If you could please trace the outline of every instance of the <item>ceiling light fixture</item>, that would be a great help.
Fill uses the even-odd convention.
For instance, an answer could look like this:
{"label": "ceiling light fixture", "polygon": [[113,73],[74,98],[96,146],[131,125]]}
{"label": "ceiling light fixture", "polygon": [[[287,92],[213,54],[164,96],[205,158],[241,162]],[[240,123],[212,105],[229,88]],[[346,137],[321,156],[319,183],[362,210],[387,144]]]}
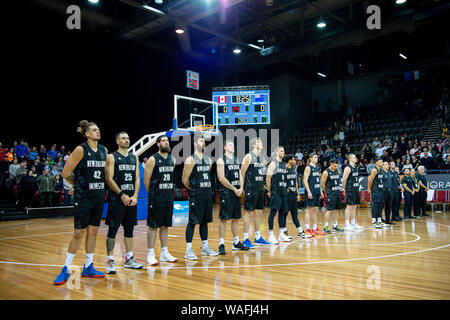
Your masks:
{"label": "ceiling light fixture", "polygon": [[317,27],[322,29],[322,28],[326,27],[326,23],[325,22],[322,18],[322,16],[317,24]]}
{"label": "ceiling light fixture", "polygon": [[401,53],[400,52],[399,56],[406,60],[408,58],[406,56]]}
{"label": "ceiling light fixture", "polygon": [[326,77],[326,75],[319,72],[317,74],[322,77]]}
{"label": "ceiling light fixture", "polygon": [[237,48],[236,47],[233,51],[233,53],[238,54],[240,54],[241,53],[241,49]]}

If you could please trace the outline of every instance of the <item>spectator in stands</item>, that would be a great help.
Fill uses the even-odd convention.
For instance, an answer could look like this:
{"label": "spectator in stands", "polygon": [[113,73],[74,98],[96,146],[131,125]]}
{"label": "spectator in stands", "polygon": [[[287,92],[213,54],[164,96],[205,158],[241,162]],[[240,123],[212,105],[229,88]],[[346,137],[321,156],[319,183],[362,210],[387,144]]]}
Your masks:
{"label": "spectator in stands", "polygon": [[12,184],[15,184],[16,178],[16,170],[21,166],[18,163],[18,159],[16,158],[15,157],[12,163],[9,167],[9,177],[11,180]]}
{"label": "spectator in stands", "polygon": [[15,174],[16,184],[19,185],[22,179],[26,174],[28,170],[27,171],[26,165],[27,167],[27,162],[26,160],[22,160],[19,165],[19,167],[15,170]]}
{"label": "spectator in stands", "polygon": [[55,187],[53,198],[54,204],[54,206],[59,206],[60,204],[60,198],[64,193],[64,187],[62,177],[59,173],[55,177],[56,182]]}
{"label": "spectator in stands", "polygon": [[417,158],[416,156],[412,156],[411,159],[411,164],[413,167],[413,169],[417,170],[418,166],[419,168],[420,162]]}
{"label": "spectator in stands", "polygon": [[333,145],[336,146],[339,142],[339,131],[336,131],[333,137]]}
{"label": "spectator in stands", "polygon": [[33,176],[34,176],[36,179],[38,175],[36,170],[36,166],[32,165],[34,166],[31,166],[30,171],[31,171]]}
{"label": "spectator in stands", "polygon": [[60,152],[61,156],[65,156],[67,152],[66,153],[65,146],[61,146]]}
{"label": "spectator in stands", "polygon": [[375,137],[374,141],[372,142],[371,146],[373,150],[377,148],[377,147],[380,143],[380,140],[379,142],[378,137]]}
{"label": "spectator in stands", "polygon": [[344,142],[345,140],[345,132],[344,127],[341,127],[339,133],[338,132],[339,140],[340,142]]}
{"label": "spectator in stands", "polygon": [[44,164],[43,171],[46,170],[48,170],[50,172],[52,167],[50,165],[49,160],[45,160]]}
{"label": "spectator in stands", "polygon": [[405,153],[405,157],[406,159],[411,161],[410,151],[408,150],[406,150]]}
{"label": "spectator in stands", "polygon": [[41,144],[40,149],[38,153],[40,158],[40,159],[45,160],[43,159],[47,159],[47,152],[43,144],[42,146]]}
{"label": "spectator in stands", "polygon": [[6,155],[7,158],[10,163],[13,162],[14,158],[16,158],[16,154],[15,153],[14,148],[10,148],[9,152]]}
{"label": "spectator in stands", "polygon": [[401,136],[400,141],[398,144],[398,149],[400,150],[401,154],[404,154],[408,147],[408,145],[406,141],[405,142],[405,137],[403,136]]}
{"label": "spectator in stands", "polygon": [[38,176],[37,181],[38,186],[39,190],[40,204],[42,208],[46,205],[51,205],[53,202],[53,196],[55,189],[56,184],[56,180],[54,176],[50,175],[50,173],[48,169],[44,169],[43,175]]}
{"label": "spectator in stands", "polygon": [[51,158],[51,160],[55,160],[55,159],[57,156],[56,145],[54,145],[52,146],[50,151],[48,151],[47,156],[50,156]]}
{"label": "spectator in stands", "polygon": [[420,150],[417,143],[415,143],[413,147],[413,148],[410,149],[410,155],[419,155],[419,150]]}
{"label": "spectator in stands", "polygon": [[49,155],[47,159],[49,163],[50,169],[50,171],[53,166],[54,162],[54,161],[50,155]]}
{"label": "spectator in stands", "polygon": [[27,158],[31,161],[34,161],[37,157],[38,156],[37,147],[34,146],[30,152],[29,154],[29,158]]}
{"label": "spectator in stands", "polygon": [[27,146],[26,147],[25,142],[22,138],[20,141],[20,144],[15,148],[15,152],[17,156],[19,159],[19,161],[22,160],[26,159],[28,156],[29,150]]}
{"label": "spectator in stands", "polygon": [[297,149],[297,151],[295,155],[295,156],[298,160],[302,160],[303,158],[303,152],[302,154],[301,149]]}
{"label": "spectator in stands", "polygon": [[383,154],[381,157],[381,160],[382,158],[384,162],[388,162],[390,161],[390,157],[386,149],[385,151],[384,149]]}
{"label": "spectator in stands", "polygon": [[37,183],[37,179],[33,174],[32,170],[29,170],[24,178],[21,180],[20,185],[20,189],[22,192],[23,205],[25,208],[32,207],[34,200],[35,194],[38,189]]}
{"label": "spectator in stands", "polygon": [[64,163],[65,161],[66,163],[69,158],[71,153],[70,149],[69,151],[66,151],[68,152],[64,155],[63,159]]}
{"label": "spectator in stands", "polygon": [[51,174],[52,175],[56,177],[59,173],[60,175],[59,169],[58,171],[57,167],[55,163],[52,167]]}
{"label": "spectator in stands", "polygon": [[390,136],[386,135],[384,140],[383,143],[383,144],[387,144],[385,143],[389,144],[393,142],[392,141],[389,137]]}
{"label": "spectator in stands", "polygon": [[398,167],[401,173],[403,170],[403,165],[401,161],[401,158],[398,158],[396,161],[396,167]]}
{"label": "spectator in stands", "polygon": [[448,169],[446,170],[450,169],[450,154],[448,154],[445,159],[444,168],[444,169]]}
{"label": "spectator in stands", "polygon": [[344,160],[341,152],[339,152],[338,154],[337,152],[337,157],[336,157],[339,161],[341,165],[343,164]]}
{"label": "spectator in stands", "polygon": [[7,149],[3,148],[1,141],[0,144],[0,162],[3,162],[3,160],[6,154],[6,150]]}
{"label": "spectator in stands", "polygon": [[306,165],[305,167],[305,163],[304,160],[300,160],[298,165],[297,168],[297,173],[299,177],[303,177],[304,172]]}
{"label": "spectator in stands", "polygon": [[403,170],[405,169],[409,169],[409,170],[413,169],[413,167],[409,159],[407,159],[404,164],[403,166]]}
{"label": "spectator in stands", "polygon": [[420,160],[420,165],[422,165],[428,170],[434,169],[433,168],[433,159],[429,156],[429,152],[426,152],[425,150],[423,158],[422,156]]}
{"label": "spectator in stands", "polygon": [[376,165],[375,165],[373,157],[372,159],[371,157],[370,162],[367,166],[367,173],[369,173],[370,174],[372,170],[372,169],[376,169]]}
{"label": "spectator in stands", "polygon": [[375,151],[376,157],[379,158],[383,155],[385,149],[384,146],[383,146],[380,144],[382,143],[378,144],[378,146]]}
{"label": "spectator in stands", "polygon": [[63,179],[64,193],[65,196],[64,201],[64,206],[68,206],[72,204],[73,200],[73,197],[74,189],[73,185],[68,182],[66,181],[68,180]]}
{"label": "spectator in stands", "polygon": [[443,135],[447,135],[449,132],[447,125],[448,124],[444,124],[442,129],[442,133]]}
{"label": "spectator in stands", "polygon": [[425,147],[424,149],[423,147],[423,152],[420,153],[420,157],[421,159],[427,155],[428,157],[432,157],[432,153],[427,150],[429,149]]}
{"label": "spectator in stands", "polygon": [[361,153],[364,154],[364,158],[368,161],[370,161],[371,158],[373,158],[373,153],[371,148],[370,145],[366,145],[368,144],[364,145]]}

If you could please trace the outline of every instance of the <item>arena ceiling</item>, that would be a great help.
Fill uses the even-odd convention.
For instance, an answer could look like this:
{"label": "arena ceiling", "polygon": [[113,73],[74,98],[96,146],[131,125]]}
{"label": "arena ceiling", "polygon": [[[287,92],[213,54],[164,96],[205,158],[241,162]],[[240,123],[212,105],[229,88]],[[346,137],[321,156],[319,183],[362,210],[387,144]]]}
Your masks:
{"label": "arena ceiling", "polygon": [[[352,64],[354,74],[365,73],[399,64],[448,57],[448,35],[446,26],[450,5],[445,0],[409,0],[400,6],[393,0],[177,0],[164,0],[161,5],[152,1],[130,0],[101,0],[95,6],[88,1],[50,0],[30,0],[32,8],[38,8],[67,15],[66,8],[71,4],[78,4],[82,9],[82,21],[85,26],[98,33],[107,33],[116,37],[133,40],[152,49],[161,51],[176,57],[181,54],[197,59],[215,63],[225,78],[236,73],[251,74],[262,70],[295,72],[306,79],[314,81],[325,80],[316,73],[321,72],[331,79],[348,75],[348,65]],[[369,30],[366,26],[366,21],[369,16],[366,12],[367,5],[378,5],[381,10],[381,30]],[[320,19],[328,25],[321,30],[316,26]],[[408,61],[400,57],[399,52],[408,56]],[[174,31],[181,28],[185,33],[178,34]],[[240,54],[233,53],[235,49],[241,49]]]}

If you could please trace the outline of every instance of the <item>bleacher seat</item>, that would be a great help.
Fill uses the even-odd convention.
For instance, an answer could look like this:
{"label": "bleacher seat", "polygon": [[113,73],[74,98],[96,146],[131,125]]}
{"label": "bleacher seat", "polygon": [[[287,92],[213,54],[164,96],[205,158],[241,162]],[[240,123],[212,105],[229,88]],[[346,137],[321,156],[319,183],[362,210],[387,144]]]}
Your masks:
{"label": "bleacher seat", "polygon": [[432,212],[434,209],[434,204],[442,204],[444,212],[445,212],[445,206],[448,198],[447,195],[448,192],[445,190],[436,190],[434,194],[434,196],[431,202]]}

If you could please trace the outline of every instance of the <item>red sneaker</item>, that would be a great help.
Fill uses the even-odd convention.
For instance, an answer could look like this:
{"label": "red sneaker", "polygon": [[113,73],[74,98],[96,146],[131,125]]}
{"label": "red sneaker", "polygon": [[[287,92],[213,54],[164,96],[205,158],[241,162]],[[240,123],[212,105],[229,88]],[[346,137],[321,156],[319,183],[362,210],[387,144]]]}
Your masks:
{"label": "red sneaker", "polygon": [[325,235],[326,233],[322,231],[321,232],[318,228],[313,231],[314,235]]}
{"label": "red sneaker", "polygon": [[307,229],[306,232],[306,234],[310,235],[312,237],[316,234],[310,230],[312,229]]}

